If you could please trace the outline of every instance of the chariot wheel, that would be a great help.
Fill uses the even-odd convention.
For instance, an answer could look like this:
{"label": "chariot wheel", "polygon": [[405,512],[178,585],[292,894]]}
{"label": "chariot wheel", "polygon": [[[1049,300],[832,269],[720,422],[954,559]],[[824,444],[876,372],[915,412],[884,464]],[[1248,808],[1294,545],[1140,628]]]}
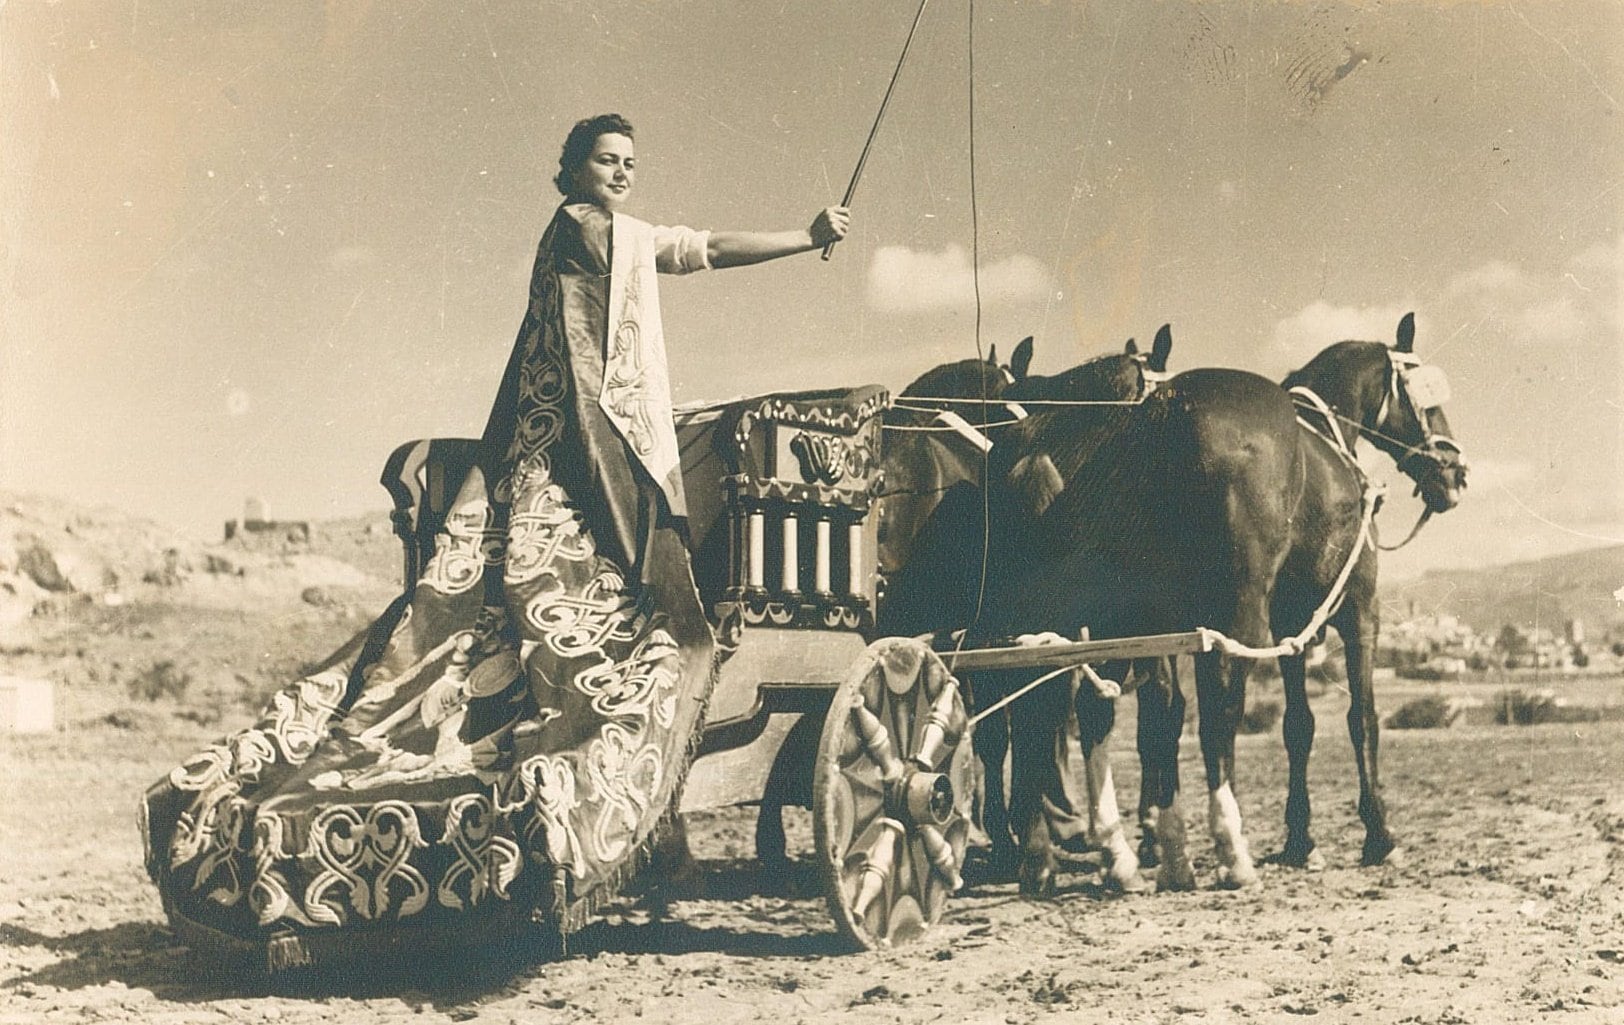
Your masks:
{"label": "chariot wheel", "polygon": [[911,942],[939,920],[950,894],[958,889],[969,826],[973,758],[969,719],[956,681],[928,645],[908,638],[885,638],[870,645],[833,696],[814,763],[813,814],[816,852],[829,908],[840,932],[861,949],[878,949]]}

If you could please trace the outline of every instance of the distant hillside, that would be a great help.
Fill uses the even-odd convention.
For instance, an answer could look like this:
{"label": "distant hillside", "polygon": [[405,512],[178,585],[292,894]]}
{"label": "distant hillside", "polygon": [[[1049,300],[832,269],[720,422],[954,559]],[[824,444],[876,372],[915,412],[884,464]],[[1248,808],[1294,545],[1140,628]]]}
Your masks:
{"label": "distant hillside", "polygon": [[1624,584],[1624,546],[1613,546],[1479,570],[1431,571],[1419,578],[1383,588],[1387,619],[1408,616],[1412,601],[1420,613],[1434,612],[1453,615],[1482,632],[1491,634],[1507,623],[1526,629],[1537,625],[1560,630],[1567,619],[1580,619],[1592,637],[1598,637],[1609,628],[1624,628],[1624,608],[1613,596]]}
{"label": "distant hillside", "polygon": [[0,490],[0,630],[21,627],[25,622],[47,620],[70,607],[89,602],[109,607],[146,603],[259,610],[290,603],[332,603],[352,599],[369,608],[388,600],[399,586],[401,554],[386,514],[312,523],[308,539],[295,541],[284,534],[242,535],[232,541],[208,541],[112,507],[87,507],[52,497]]}

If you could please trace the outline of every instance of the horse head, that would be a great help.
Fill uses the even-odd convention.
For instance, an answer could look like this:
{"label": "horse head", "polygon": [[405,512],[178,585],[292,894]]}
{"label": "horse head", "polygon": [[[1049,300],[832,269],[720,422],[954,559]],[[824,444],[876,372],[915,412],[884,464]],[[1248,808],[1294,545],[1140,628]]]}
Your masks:
{"label": "horse head", "polygon": [[1154,391],[1157,386],[1168,379],[1167,362],[1172,346],[1171,325],[1163,325],[1159,330],[1150,351],[1140,351],[1134,339],[1129,339],[1122,352],[1098,357],[1055,375],[1047,376],[1030,376],[1012,383],[1002,394],[1003,399],[1019,402],[1051,401],[1056,402],[1138,401]]}
{"label": "horse head", "polygon": [[1453,437],[1442,406],[1449,398],[1448,380],[1441,368],[1426,364],[1414,354],[1414,314],[1409,312],[1399,321],[1395,347],[1375,342],[1340,342],[1328,348],[1283,382],[1285,387],[1318,396],[1333,413],[1335,436],[1347,425],[1393,458],[1399,469],[1412,479],[1430,514],[1447,511],[1458,504],[1467,481],[1467,465],[1461,449]]}
{"label": "horse head", "polygon": [[1014,419],[1018,414],[998,401],[1009,387],[1026,379],[1032,356],[1033,339],[1029,337],[1017,344],[1009,364],[998,364],[995,345],[985,359],[975,358],[937,365],[900,391],[884,414],[885,440],[882,459],[884,490],[876,510],[879,572],[884,576],[895,572],[905,563],[922,528],[947,490],[960,482],[981,482],[985,450],[992,444],[982,429]]}

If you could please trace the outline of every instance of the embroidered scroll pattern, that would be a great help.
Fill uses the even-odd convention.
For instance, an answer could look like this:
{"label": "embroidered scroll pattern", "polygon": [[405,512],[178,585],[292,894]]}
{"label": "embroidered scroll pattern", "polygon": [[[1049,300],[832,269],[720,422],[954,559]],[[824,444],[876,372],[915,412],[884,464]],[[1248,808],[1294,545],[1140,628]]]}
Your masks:
{"label": "embroidered scroll pattern", "polygon": [[462,505],[450,512],[435,541],[435,551],[418,582],[446,596],[466,593],[481,583],[486,566],[501,564],[505,546],[504,532],[498,523],[496,511],[487,500],[480,498]]}
{"label": "embroidered scroll pattern", "polygon": [[577,688],[592,697],[592,708],[603,716],[618,719],[628,716],[645,719],[652,717],[660,726],[669,728],[675,720],[679,652],[675,640],[665,630],[653,630],[622,662],[606,659],[596,666],[582,670],[576,677]]}
{"label": "embroidered scroll pattern", "polygon": [[[561,296],[557,280],[552,274],[542,274],[535,277],[529,322],[534,325],[525,341],[525,351],[519,371],[515,431],[505,454],[505,464],[511,471],[536,459],[549,468],[548,450],[562,435],[565,420],[562,406],[569,390],[568,371],[562,355],[562,341],[557,334],[557,326],[561,321]],[[498,490],[498,501],[510,501],[512,484],[505,476]]]}
{"label": "embroidered scroll pattern", "polygon": [[[348,673],[340,666],[307,677],[275,694],[260,722],[201,752],[171,772],[168,782],[178,790],[198,793],[190,807],[178,817],[169,852],[171,867],[179,867],[207,852],[211,874],[220,858],[231,856],[237,841],[229,831],[221,809],[229,801],[238,800],[244,782],[256,782],[264,768],[279,761],[296,766],[307,760],[345,694]],[[198,887],[207,876],[200,865],[195,883]]]}
{"label": "embroidered scroll pattern", "polygon": [[608,723],[588,748],[587,765],[590,799],[600,804],[593,837],[597,853],[603,860],[613,861],[626,854],[627,842],[643,813],[647,811],[660,782],[663,770],[663,760],[657,744],[640,745],[642,737],[616,724]]}
{"label": "embroidered scroll pattern", "polygon": [[586,866],[580,841],[574,822],[579,804],[575,771],[569,761],[561,756],[542,755],[526,760],[510,778],[502,811],[512,813],[529,806],[533,816],[525,832],[525,839],[533,850],[544,848],[551,864],[580,874]]}
{"label": "embroidered scroll pattern", "polygon": [[[435,891],[440,904],[459,911],[477,904],[488,893],[504,900],[509,899],[508,887],[518,875],[522,865],[519,847],[513,840],[497,834],[497,812],[490,798],[482,794],[466,794],[453,799],[448,809],[444,833],[439,842],[453,849],[456,858],[445,872]],[[459,892],[466,879],[467,901]]]}
{"label": "embroidered scroll pattern", "polygon": [[508,554],[503,578],[509,586],[526,583],[542,575],[559,559],[580,563],[595,555],[595,546],[590,535],[583,530],[576,514],[565,502],[564,492],[555,484],[546,484],[538,489],[537,499],[526,509],[512,516],[508,534]]}
{"label": "embroidered scroll pattern", "polygon": [[[378,919],[394,909],[397,918],[406,918],[422,910],[428,901],[430,886],[421,872],[407,861],[414,849],[425,847],[414,810],[403,801],[389,800],[362,809],[347,805],[329,806],[312,823],[305,856],[314,858],[324,869],[307,887],[303,900],[303,911],[312,921],[340,925],[345,917],[344,905],[364,919]],[[397,884],[405,891],[397,903],[393,888]],[[340,902],[330,901],[328,893],[338,888]]]}
{"label": "embroidered scroll pattern", "polygon": [[628,442],[640,458],[646,458],[654,452],[656,427],[651,414],[647,370],[642,359],[641,327],[635,315],[641,310],[644,269],[642,263],[634,260],[627,272],[624,308],[626,315],[611,331],[605,367],[605,380],[601,398],[612,418],[623,431]]}
{"label": "embroidered scroll pattern", "polygon": [[237,866],[239,856],[247,852],[239,845],[246,821],[247,802],[233,795],[215,806],[217,824],[212,824],[203,855],[198,861],[193,878],[192,889],[200,890],[217,876],[223,874],[224,879],[208,893],[208,898],[224,906],[234,906],[242,898],[242,888]]}
{"label": "embroidered scroll pattern", "polygon": [[286,824],[280,815],[262,811],[255,818],[250,854],[254,868],[253,880],[249,894],[249,904],[255,911],[259,924],[268,925],[287,914],[291,907],[291,900],[286,879],[276,865],[288,854],[282,847]]}

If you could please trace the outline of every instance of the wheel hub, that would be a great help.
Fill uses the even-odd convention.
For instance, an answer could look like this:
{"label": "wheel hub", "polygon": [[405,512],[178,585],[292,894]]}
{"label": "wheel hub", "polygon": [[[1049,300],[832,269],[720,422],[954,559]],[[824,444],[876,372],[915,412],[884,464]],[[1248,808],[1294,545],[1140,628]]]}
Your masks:
{"label": "wheel hub", "polygon": [[923,825],[944,826],[952,819],[955,805],[955,792],[950,778],[946,774],[907,769],[898,779],[887,786],[885,802],[891,815],[910,825]]}

